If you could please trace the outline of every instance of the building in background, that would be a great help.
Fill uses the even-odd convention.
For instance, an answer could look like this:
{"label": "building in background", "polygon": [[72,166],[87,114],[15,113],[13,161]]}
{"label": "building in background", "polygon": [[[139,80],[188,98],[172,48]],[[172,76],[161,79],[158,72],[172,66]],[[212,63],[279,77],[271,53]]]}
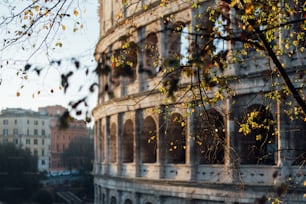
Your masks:
{"label": "building in background", "polygon": [[39,112],[17,108],[7,108],[9,109],[2,110],[0,116],[0,142],[5,143],[10,142],[21,148],[28,148],[33,155],[37,156],[38,160],[37,166],[39,171],[48,171],[50,166],[51,135],[50,128],[50,119],[48,115],[44,112]]}
{"label": "building in background", "polygon": [[[306,142],[305,138],[306,124],[303,119],[291,120],[283,110],[294,108],[296,104],[292,98],[284,94],[277,100],[265,97],[275,91],[282,91],[283,81],[275,78],[279,84],[275,86],[267,83],[267,74],[272,72],[271,61],[253,52],[247,54],[244,63],[230,64],[221,75],[228,77],[236,76],[226,85],[235,91],[235,95],[225,96],[214,104],[205,103],[205,99],[212,99],[219,93],[212,82],[210,89],[204,90],[196,90],[192,93],[187,91],[209,81],[205,72],[197,71],[190,65],[189,70],[199,74],[196,78],[180,72],[186,66],[171,68],[178,71],[174,74],[163,75],[160,71],[167,68],[158,66],[158,62],[185,52],[182,45],[208,43],[210,33],[204,33],[203,36],[190,35],[186,42],[186,32],[196,32],[199,21],[204,27],[202,32],[208,32],[213,30],[208,20],[210,16],[205,12],[219,1],[192,1],[193,6],[187,1],[124,1],[100,0],[99,14],[100,18],[100,39],[97,45],[95,55],[103,73],[99,77],[99,91],[98,104],[93,111],[95,123],[95,156],[94,171],[95,181],[95,203],[116,204],[136,204],[207,203],[248,204],[260,202],[263,197],[279,198],[278,193],[285,192],[287,187],[294,187],[281,198],[286,203],[305,203],[305,180]],[[305,53],[282,59],[289,77],[294,80],[294,86],[305,93]],[[168,77],[169,81],[178,76],[177,101],[168,100],[167,95],[160,92],[164,90],[159,85]],[[252,132],[246,136],[241,133],[240,127],[252,113],[258,114],[258,123],[265,124],[266,128],[251,126]],[[229,52],[242,49],[238,43],[227,43],[216,47],[228,47]],[[119,66],[126,61],[130,62],[125,66]]]}
{"label": "building in background", "polygon": [[58,106],[50,106],[38,108],[40,112],[45,112],[50,118],[51,143],[51,154],[50,171],[55,172],[61,172],[66,170],[70,170],[68,166],[63,159],[63,153],[68,147],[71,141],[76,138],[83,137],[88,137],[88,130],[85,121],[72,118],[68,118],[68,127],[61,127],[62,125],[60,119],[60,117],[68,110],[62,106],[56,105]]}

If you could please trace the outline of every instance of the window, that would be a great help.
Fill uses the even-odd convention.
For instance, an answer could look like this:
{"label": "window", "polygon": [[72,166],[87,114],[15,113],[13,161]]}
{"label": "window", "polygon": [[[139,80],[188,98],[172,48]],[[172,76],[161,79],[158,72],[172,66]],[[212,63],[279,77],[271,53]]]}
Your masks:
{"label": "window", "polygon": [[37,149],[34,149],[34,156],[38,156],[38,152]]}
{"label": "window", "polygon": [[30,139],[26,139],[26,144],[30,144]]}
{"label": "window", "polygon": [[45,166],[43,165],[45,165],[45,160],[41,160],[41,165]]}
{"label": "window", "polygon": [[15,139],[15,143],[17,146],[18,142],[18,139]]}
{"label": "window", "polygon": [[29,136],[29,129],[27,129],[27,136]]}
{"label": "window", "polygon": [[43,148],[42,151],[42,156],[46,155],[43,153],[45,153]]}
{"label": "window", "polygon": [[13,134],[16,135],[18,135],[18,129],[16,128],[13,129]]}
{"label": "window", "polygon": [[45,121],[42,121],[42,125],[44,126],[45,125]]}
{"label": "window", "polygon": [[44,145],[44,139],[42,139],[42,145]]}
{"label": "window", "polygon": [[36,129],[34,129],[34,136],[37,136],[38,134],[38,130]]}
{"label": "window", "polygon": [[3,129],[3,136],[8,136],[8,129]]}
{"label": "window", "polygon": [[17,119],[15,119],[14,122],[14,124],[17,124]]}
{"label": "window", "polygon": [[38,121],[36,119],[34,122],[34,125],[38,125]]}
{"label": "window", "polygon": [[3,125],[8,125],[8,120],[3,120]]}
{"label": "window", "polygon": [[28,119],[27,122],[28,125],[30,123]]}
{"label": "window", "polygon": [[41,133],[43,137],[44,135],[45,137],[45,130],[43,129]]}
{"label": "window", "polygon": [[34,145],[37,145],[38,143],[37,139],[34,139]]}

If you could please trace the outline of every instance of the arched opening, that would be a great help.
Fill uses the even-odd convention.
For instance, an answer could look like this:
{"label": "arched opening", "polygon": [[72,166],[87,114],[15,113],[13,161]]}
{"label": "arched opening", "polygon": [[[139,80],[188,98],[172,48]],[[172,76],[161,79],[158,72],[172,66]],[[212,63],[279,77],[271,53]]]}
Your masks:
{"label": "arched opening", "polygon": [[158,68],[159,59],[158,44],[158,39],[156,33],[150,33],[146,38],[144,41],[144,65],[143,70],[139,70],[147,74],[148,77],[152,77],[159,71]]}
{"label": "arched opening", "polygon": [[188,64],[190,52],[189,49],[190,42],[189,41],[189,31],[188,26],[184,26],[182,29],[180,39],[180,65],[184,65],[183,66]]}
{"label": "arched opening", "polygon": [[176,61],[180,64],[186,64],[188,59],[189,51],[188,52],[189,46],[189,35],[188,26],[186,23],[180,22],[173,23],[169,22],[166,27],[167,27],[167,59],[173,61],[171,62]]}
{"label": "arched opening", "polygon": [[124,202],[124,204],[132,204],[132,201],[130,199],[126,199]]}
{"label": "arched opening", "polygon": [[142,163],[155,163],[156,161],[157,138],[156,131],[156,126],[155,122],[153,118],[149,116],[150,117],[146,117],[143,123],[143,125],[141,135],[141,159]]}
{"label": "arched opening", "polygon": [[288,110],[288,115],[284,118],[286,122],[286,126],[282,128],[286,130],[286,136],[288,140],[289,148],[287,155],[288,154],[287,160],[291,160],[292,164],[295,165],[304,166],[306,163],[306,140],[302,139],[306,134],[306,121],[305,123],[303,114],[294,114],[297,113],[293,110],[291,113],[290,109],[294,109],[296,107],[293,106],[289,107],[283,107]]}
{"label": "arched opening", "polygon": [[110,204],[117,204],[117,200],[113,195],[110,200]]}
{"label": "arched opening", "polygon": [[220,15],[216,19],[213,26],[213,33],[215,38],[213,41],[214,50],[214,54],[219,54],[217,53],[223,52],[227,50],[227,41],[223,39],[228,35],[228,34],[225,29],[228,25],[228,21],[225,17]]}
{"label": "arched opening", "polygon": [[105,202],[106,199],[105,200],[106,197],[105,193],[102,193],[101,203],[106,203],[106,200]]}
{"label": "arched opening", "polygon": [[133,156],[134,148],[133,144],[134,136],[133,138],[134,133],[134,129],[132,120],[127,120],[124,125],[122,143],[122,151],[123,155],[122,156],[122,160],[124,163],[128,163],[133,162]]}
{"label": "arched opening", "polygon": [[186,159],[186,123],[182,116],[178,113],[174,113],[169,117],[166,132],[166,141],[167,147],[166,151],[167,161],[169,163],[174,163],[176,164],[185,163]]}
{"label": "arched opening", "polygon": [[195,138],[197,150],[197,156],[199,164],[223,164],[224,162],[225,133],[224,120],[221,114],[213,109],[205,111],[200,111],[195,118],[194,125],[195,123]]}
{"label": "arched opening", "polygon": [[126,63],[125,69],[131,69],[127,72],[130,73],[127,75],[128,79],[128,83],[133,83],[136,79],[136,69],[138,61],[138,55],[137,51],[138,49],[138,45],[134,42],[130,42],[128,46],[124,51],[125,59],[125,65]]}
{"label": "arched opening", "polygon": [[116,162],[117,146],[116,142],[117,132],[116,130],[117,128],[115,123],[112,123],[111,125],[110,132],[109,149],[109,162],[114,163]]}
{"label": "arched opening", "polygon": [[240,149],[240,156],[242,164],[268,164],[272,165],[275,163],[274,158],[274,154],[276,149],[275,144],[274,123],[273,116],[265,106],[256,104],[251,106],[247,109],[242,117],[239,132],[241,132],[240,136],[238,140],[239,145]]}
{"label": "arched opening", "polygon": [[117,85],[120,83],[118,81],[120,76],[124,77],[128,79],[127,82],[128,84],[134,82],[136,78],[136,69],[138,61],[138,57],[137,53],[138,49],[138,45],[134,42],[127,41],[129,40],[124,38],[126,37],[121,37],[124,39],[122,40],[121,41],[121,48],[114,51],[114,53],[111,57],[112,69],[113,69],[112,74],[112,79],[114,84]]}

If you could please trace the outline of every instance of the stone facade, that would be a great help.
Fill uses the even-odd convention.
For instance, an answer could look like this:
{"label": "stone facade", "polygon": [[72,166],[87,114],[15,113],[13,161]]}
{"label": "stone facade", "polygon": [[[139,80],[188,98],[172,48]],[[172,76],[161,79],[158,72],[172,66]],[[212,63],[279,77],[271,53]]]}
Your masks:
{"label": "stone facade", "polygon": [[[279,100],[268,100],[265,95],[272,89],[264,75],[271,65],[269,60],[251,53],[246,58],[247,63],[230,65],[225,71],[227,76],[239,76],[239,80],[231,80],[230,87],[235,91],[235,95],[219,101],[213,105],[203,105],[192,93],[178,90],[176,94],[180,102],[172,102],[159,88],[163,77],[161,68],[157,62],[182,51],[182,33],[169,32],[171,26],[179,25],[184,29],[193,29],[198,22],[194,17],[199,10],[191,9],[189,4],[184,1],[169,1],[167,7],[159,7],[159,1],[127,1],[132,5],[127,7],[122,1],[100,0],[100,39],[96,48],[96,58],[99,63],[112,63],[107,55],[116,55],[121,48],[122,39],[128,36],[130,45],[136,44],[139,49],[131,49],[127,56],[131,62],[131,76],[117,76],[115,68],[108,74],[100,74],[99,79],[99,90],[98,105],[93,111],[95,122],[95,158],[94,165],[95,203],[120,204],[142,203],[147,204],[196,203],[253,203],[264,195],[268,197],[276,197],[275,188],[281,183],[294,186],[282,199],[288,203],[305,203],[303,183],[306,179],[306,170],[302,161],[305,161],[306,141],[302,139],[305,135],[306,125],[302,120],[290,120],[282,110],[294,105],[289,105],[290,97]],[[246,115],[254,110],[258,111],[261,122],[266,123],[269,128],[245,136],[239,132],[239,124],[243,123]],[[304,82],[298,78],[297,73],[305,68],[305,56],[299,56],[290,60],[284,60],[289,76],[294,79],[294,84],[297,88]],[[200,5],[201,11],[205,11],[215,1],[205,1]],[[190,78],[182,75],[179,82],[183,86],[189,86]],[[206,93],[208,98],[213,96],[217,90],[213,89]],[[226,44],[231,49],[238,49],[233,45]],[[171,24],[164,24],[171,17]],[[205,14],[202,21],[207,22]],[[258,135],[265,135],[264,140]],[[144,10],[145,4],[150,6]]]}

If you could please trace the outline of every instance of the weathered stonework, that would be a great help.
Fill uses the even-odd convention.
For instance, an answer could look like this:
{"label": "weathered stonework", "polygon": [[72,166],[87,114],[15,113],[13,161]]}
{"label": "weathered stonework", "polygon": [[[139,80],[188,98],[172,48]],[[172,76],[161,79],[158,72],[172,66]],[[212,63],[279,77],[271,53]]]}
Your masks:
{"label": "weathered stonework", "polygon": [[[241,79],[232,81],[230,85],[235,92],[235,96],[226,98],[215,105],[189,107],[182,103],[174,103],[164,94],[160,93],[159,87],[162,75],[154,64],[155,59],[164,59],[174,54],[180,43],[180,36],[167,31],[163,18],[173,15],[173,24],[194,25],[198,22],[194,17],[198,10],[194,10],[183,0],[171,1],[167,7],[159,7],[159,1],[133,0],[132,6],[125,9],[121,0],[100,0],[100,39],[96,48],[96,59],[99,63],[104,54],[114,53],[121,47],[120,40],[122,36],[130,35],[129,40],[137,45],[140,49],[134,51],[135,63],[133,67],[135,75],[133,79],[121,76],[116,78],[114,74],[101,75],[99,79],[99,94],[98,105],[93,111],[95,122],[95,160],[93,173],[95,177],[95,203],[120,204],[142,203],[146,204],[215,203],[240,204],[253,203],[264,195],[268,197],[275,197],[275,186],[281,181],[295,186],[294,190],[288,192],[283,199],[285,203],[305,203],[303,182],[306,178],[306,168],[296,164],[297,150],[306,152],[306,140],[297,138],[304,138],[306,127],[305,122],[290,121],[282,111],[288,98],[281,101],[268,101],[264,95],[272,89],[264,76],[271,63],[255,54],[249,53],[247,63],[231,65],[225,72],[229,75],[239,75]],[[256,145],[255,138],[243,136],[238,130],[244,114],[255,108],[264,111],[266,119],[276,120],[272,127],[279,131],[269,144],[265,145],[264,160],[254,160],[251,147]],[[221,149],[217,149],[216,158],[212,161],[207,161],[208,157],[200,154],[202,147],[198,145],[197,135],[200,130],[205,132],[205,125],[209,122],[213,122],[219,140],[207,142],[223,141]],[[296,71],[305,68],[305,56],[297,56],[292,64],[286,61],[287,71],[292,79],[296,77]],[[177,95],[190,102],[194,101],[193,94],[178,90]],[[199,116],[206,108],[216,120],[211,121],[207,118],[201,122]],[[201,7],[203,12],[216,1],[203,1]],[[187,86],[190,78],[181,75],[180,83]],[[213,87],[206,95],[210,98],[216,92]],[[154,54],[145,49],[148,45],[152,46]],[[142,72],[142,68],[148,69],[152,75]],[[299,87],[302,81],[295,81],[294,86]],[[148,10],[144,10],[143,6],[149,4]],[[233,45],[227,45],[233,49],[239,49]],[[105,59],[106,63],[111,63],[109,59]],[[179,126],[172,121],[179,122]],[[180,141],[175,144],[171,141]]]}

